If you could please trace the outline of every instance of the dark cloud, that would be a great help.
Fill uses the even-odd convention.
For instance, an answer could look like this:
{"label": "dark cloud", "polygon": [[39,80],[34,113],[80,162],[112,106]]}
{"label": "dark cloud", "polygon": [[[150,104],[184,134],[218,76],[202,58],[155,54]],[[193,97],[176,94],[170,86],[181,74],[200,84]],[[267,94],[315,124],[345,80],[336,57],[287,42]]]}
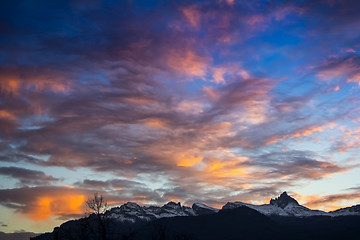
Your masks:
{"label": "dark cloud", "polygon": [[86,189],[89,191],[95,192],[100,191],[106,193],[108,200],[114,203],[118,203],[130,201],[145,202],[155,201],[158,202],[164,202],[164,199],[158,191],[155,191],[148,187],[146,184],[135,181],[114,179],[113,180],[103,181],[86,179],[82,182],[77,183],[73,184],[82,189]]}
{"label": "dark cloud", "polygon": [[293,180],[300,179],[320,179],[329,175],[336,173],[340,173],[351,169],[355,166],[340,166],[336,163],[332,162],[316,160],[317,156],[313,152],[295,151],[290,151],[286,152],[272,152],[268,154],[261,155],[255,158],[255,164],[258,164],[268,169],[267,175],[274,177],[280,177],[280,176],[289,178]]}
{"label": "dark cloud", "polygon": [[44,173],[44,172],[15,167],[0,167],[0,175],[8,176],[13,178],[19,181],[22,186],[44,185],[52,184],[52,183],[60,180],[60,179],[49,176]]}
{"label": "dark cloud", "polygon": [[345,190],[349,190],[355,192],[356,192],[360,191],[360,186],[355,187],[348,188]]}

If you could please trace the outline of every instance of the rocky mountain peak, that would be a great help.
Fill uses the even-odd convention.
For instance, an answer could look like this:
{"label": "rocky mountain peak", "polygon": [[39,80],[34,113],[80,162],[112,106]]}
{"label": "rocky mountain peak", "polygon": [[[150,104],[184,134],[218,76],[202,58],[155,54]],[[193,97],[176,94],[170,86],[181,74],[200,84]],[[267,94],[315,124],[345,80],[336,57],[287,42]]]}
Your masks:
{"label": "rocky mountain peak", "polygon": [[286,191],[285,191],[279,197],[270,200],[270,205],[278,206],[279,207],[283,209],[288,205],[288,204],[293,203],[297,205],[299,205],[299,203],[293,198],[288,195]]}
{"label": "rocky mountain peak", "polygon": [[204,204],[199,203],[195,203],[192,205],[192,209],[196,215],[201,215],[212,214],[218,212],[218,209],[213,208],[208,206]]}

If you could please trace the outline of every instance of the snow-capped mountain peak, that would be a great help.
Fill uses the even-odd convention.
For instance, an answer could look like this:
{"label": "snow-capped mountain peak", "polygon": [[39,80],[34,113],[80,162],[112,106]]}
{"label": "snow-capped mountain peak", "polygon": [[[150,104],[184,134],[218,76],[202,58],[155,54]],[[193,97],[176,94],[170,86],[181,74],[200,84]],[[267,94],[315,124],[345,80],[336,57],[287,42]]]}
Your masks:
{"label": "snow-capped mountain peak", "polygon": [[272,216],[270,215],[285,216],[305,217],[322,215],[326,216],[330,214],[328,213],[317,210],[312,210],[306,207],[299,204],[295,199],[290,196],[284,191],[280,196],[274,199],[271,199],[269,204],[257,205],[240,202],[234,202],[232,203],[228,202],[222,209],[230,209],[242,206],[246,206],[255,210],[265,215]]}
{"label": "snow-capped mountain peak", "polygon": [[286,191],[279,196],[279,197],[270,200],[270,205],[278,206],[279,207],[283,209],[289,204],[291,203],[295,205],[295,206],[300,204],[293,198],[288,195]]}
{"label": "snow-capped mountain peak", "polygon": [[150,221],[155,219],[167,217],[186,216],[192,216],[208,214],[212,213],[216,213],[219,209],[212,208],[203,204],[198,203],[194,204],[192,208],[185,206],[183,206],[179,203],[171,202],[167,203],[161,207],[156,206],[142,207],[137,204],[132,202],[128,202],[118,207],[113,208],[106,212],[105,216],[109,218],[117,220],[123,222],[131,222],[133,223],[139,221]]}
{"label": "snow-capped mountain peak", "polygon": [[208,206],[204,204],[199,203],[195,203],[192,205],[192,209],[196,215],[202,215],[211,214],[215,213],[219,211],[219,209],[213,208]]}
{"label": "snow-capped mountain peak", "polygon": [[[157,219],[166,217],[187,216],[194,216],[217,213],[220,209],[213,208],[201,203],[194,203],[191,207],[183,206],[179,203],[171,202],[167,203],[161,207],[157,206],[140,206],[137,204],[132,202],[128,202],[119,207],[113,208],[106,212],[105,216],[122,222],[126,222],[151,221]],[[345,208],[330,212],[326,212],[318,210],[313,210],[301,205],[293,198],[284,192],[278,197],[271,199],[269,204],[256,205],[237,201],[238,202],[229,202],[221,208],[224,209],[232,209],[244,206],[248,207],[268,216],[274,215],[279,216],[306,217],[315,216],[335,216],[356,215],[360,215],[360,205]]]}

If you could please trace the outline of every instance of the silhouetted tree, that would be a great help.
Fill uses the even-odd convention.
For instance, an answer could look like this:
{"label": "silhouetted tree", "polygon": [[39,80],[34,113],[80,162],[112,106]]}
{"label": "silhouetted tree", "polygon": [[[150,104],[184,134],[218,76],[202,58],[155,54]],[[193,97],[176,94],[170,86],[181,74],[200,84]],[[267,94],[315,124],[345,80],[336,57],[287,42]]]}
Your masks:
{"label": "silhouetted tree", "polygon": [[90,214],[92,213],[96,215],[98,222],[100,239],[105,240],[106,240],[106,230],[104,218],[104,214],[106,211],[108,207],[107,203],[104,199],[102,195],[97,193],[94,193],[94,195],[86,201],[86,206],[88,209]]}

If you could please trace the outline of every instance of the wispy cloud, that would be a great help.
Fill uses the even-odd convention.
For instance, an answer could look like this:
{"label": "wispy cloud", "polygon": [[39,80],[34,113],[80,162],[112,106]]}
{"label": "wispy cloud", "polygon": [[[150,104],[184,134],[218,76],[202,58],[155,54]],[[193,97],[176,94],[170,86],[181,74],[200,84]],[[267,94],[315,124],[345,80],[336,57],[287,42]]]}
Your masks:
{"label": "wispy cloud", "polygon": [[306,201],[304,204],[309,207],[314,209],[319,208],[324,209],[322,210],[329,211],[336,210],[342,207],[343,205],[342,201],[343,202],[354,200],[358,202],[360,198],[360,194],[358,193],[341,193],[337,194],[333,194],[324,196],[315,195],[303,196],[304,201]]}

